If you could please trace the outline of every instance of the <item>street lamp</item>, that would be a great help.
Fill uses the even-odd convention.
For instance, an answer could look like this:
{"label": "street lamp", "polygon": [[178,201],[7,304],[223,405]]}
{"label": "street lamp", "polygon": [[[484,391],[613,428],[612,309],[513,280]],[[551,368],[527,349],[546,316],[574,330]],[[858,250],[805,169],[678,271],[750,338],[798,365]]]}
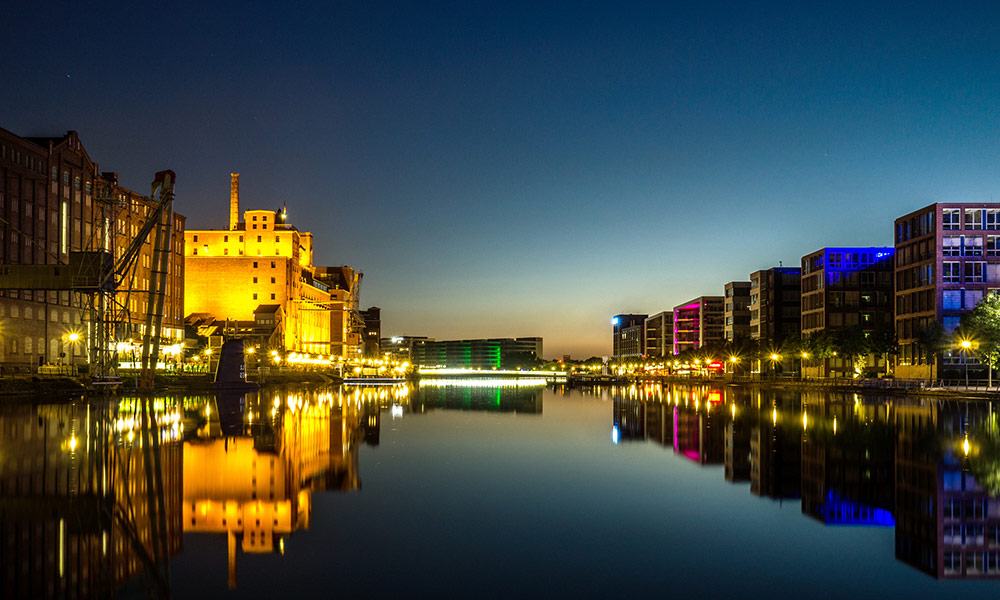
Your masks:
{"label": "street lamp", "polygon": [[971,341],[967,339],[962,339],[960,342],[960,346],[962,349],[963,360],[965,376],[965,385],[968,389],[968,351],[972,345]]}

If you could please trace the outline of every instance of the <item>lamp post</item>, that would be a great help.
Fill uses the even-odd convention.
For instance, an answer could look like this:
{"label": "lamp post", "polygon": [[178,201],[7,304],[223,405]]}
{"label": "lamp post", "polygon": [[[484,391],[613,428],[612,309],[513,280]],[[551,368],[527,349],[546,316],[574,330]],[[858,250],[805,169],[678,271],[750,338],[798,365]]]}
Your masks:
{"label": "lamp post", "polygon": [[776,353],[772,353],[770,356],[770,360],[772,367],[772,375],[776,376],[776,366],[781,357]]}
{"label": "lamp post", "polygon": [[968,379],[968,351],[971,347],[971,341],[967,339],[962,339],[960,342],[960,346],[962,349],[963,360],[965,376],[965,386],[967,390],[969,384]]}

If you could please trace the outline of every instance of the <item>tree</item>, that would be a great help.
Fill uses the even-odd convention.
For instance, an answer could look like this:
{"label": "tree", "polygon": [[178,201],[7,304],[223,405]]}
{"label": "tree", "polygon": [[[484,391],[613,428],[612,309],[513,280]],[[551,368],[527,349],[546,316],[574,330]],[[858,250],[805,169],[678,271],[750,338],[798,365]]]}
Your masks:
{"label": "tree", "polygon": [[987,364],[989,375],[990,387],[992,383],[992,370],[997,367],[1000,362],[1000,295],[990,294],[979,301],[971,312],[962,319],[962,327],[965,333],[976,341],[976,354]]}
{"label": "tree", "polygon": [[881,357],[885,360],[887,372],[890,364],[889,355],[895,355],[898,351],[898,345],[894,329],[890,327],[880,325],[873,331],[867,335],[867,342],[869,353],[877,357]]}
{"label": "tree", "polygon": [[926,353],[931,362],[936,358],[947,345],[949,341],[949,337],[941,325],[936,320],[932,320],[923,328],[918,331],[916,337],[916,343],[921,350]]}
{"label": "tree", "polygon": [[869,353],[869,344],[864,332],[860,327],[853,325],[836,330],[834,334],[834,342],[838,355],[846,359],[848,364],[852,366],[855,376],[861,373],[865,359]]}

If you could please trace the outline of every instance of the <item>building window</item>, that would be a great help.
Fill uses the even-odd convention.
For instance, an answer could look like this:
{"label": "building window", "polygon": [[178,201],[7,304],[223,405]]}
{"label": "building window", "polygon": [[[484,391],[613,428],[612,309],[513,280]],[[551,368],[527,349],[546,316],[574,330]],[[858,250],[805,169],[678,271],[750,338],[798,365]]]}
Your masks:
{"label": "building window", "polygon": [[257,221],[257,217],[256,215],[252,217],[252,221]]}
{"label": "building window", "polygon": [[971,310],[982,300],[983,294],[983,290],[965,290],[964,297],[964,308],[967,310]]}
{"label": "building window", "polygon": [[224,242],[228,242],[229,241],[228,236],[229,235],[224,235]]}
{"label": "building window", "polygon": [[258,299],[258,295],[257,293],[253,293],[253,300],[257,300]]}
{"label": "building window", "polygon": [[63,175],[62,180],[63,185],[68,186],[69,184],[70,173],[68,171],[64,171],[62,175]]}
{"label": "building window", "polygon": [[253,268],[258,268],[258,262],[253,262]]}
{"label": "building window", "polygon": [[[253,224],[252,227],[252,229],[256,230],[257,228],[257,224]],[[260,241],[259,239],[258,237],[258,241]]]}
{"label": "building window", "polygon": [[1000,210],[996,209],[987,209],[985,212],[985,230],[1000,230]]}
{"label": "building window", "polygon": [[197,248],[192,248],[192,255],[197,255],[198,253],[198,252]]}
{"label": "building window", "polygon": [[983,256],[983,239],[979,236],[964,236],[963,244],[964,248],[964,255],[978,257]]}
{"label": "building window", "polygon": [[276,266],[276,265],[275,261],[271,261],[271,268],[275,268]]}
{"label": "building window", "polygon": [[51,177],[52,181],[57,181],[58,177],[58,172],[57,167],[53,166],[51,169]]}
{"label": "building window", "polygon": [[198,242],[198,235],[194,235],[193,238],[193,242],[196,243]]}
{"label": "building window", "polygon": [[268,218],[265,214],[263,217],[262,215],[262,220],[265,221],[269,220],[268,219]]}
{"label": "building window", "polygon": [[961,236],[944,236],[942,242],[942,255],[953,257],[961,256],[961,252],[962,240]]}
{"label": "building window", "polygon": [[258,277],[254,276],[256,277],[253,277],[253,283],[258,283]]}
{"label": "building window", "polygon": [[984,283],[984,267],[985,263],[981,262],[965,262],[965,283]]}
{"label": "building window", "polygon": [[262,240],[262,236],[257,236],[257,242],[261,242]]}
{"label": "building window", "polygon": [[271,294],[270,295],[270,299],[273,300],[275,299],[275,294],[273,293]]}
{"label": "building window", "polygon": [[276,278],[271,276],[270,281],[272,284],[276,283]]}
{"label": "building window", "polygon": [[983,229],[983,209],[966,209],[965,214],[965,230],[979,230]]}
{"label": "building window", "polygon": [[74,178],[74,188],[77,192],[81,190],[81,178],[78,176]]}
{"label": "building window", "polygon": [[243,242],[244,240],[242,235],[241,234],[238,238],[239,243],[240,242]]}
{"label": "building window", "polygon": [[942,230],[958,230],[961,228],[960,221],[960,209],[942,209]]}
{"label": "building window", "polygon": [[945,283],[961,283],[961,273],[960,269],[961,263],[955,262],[944,262],[942,265],[942,281]]}
{"label": "building window", "polygon": [[267,228],[267,224],[262,224],[262,229],[266,230]]}
{"label": "building window", "polygon": [[962,303],[962,290],[944,290],[942,297],[942,310],[960,310]]}
{"label": "building window", "polygon": [[224,255],[228,255],[229,254],[229,250],[230,249],[226,248],[224,250]]}
{"label": "building window", "polygon": [[280,242],[280,236],[276,235],[275,237],[275,241],[276,243]]}
{"label": "building window", "polygon": [[987,256],[1000,256],[1000,236],[987,236],[986,241],[986,250]]}

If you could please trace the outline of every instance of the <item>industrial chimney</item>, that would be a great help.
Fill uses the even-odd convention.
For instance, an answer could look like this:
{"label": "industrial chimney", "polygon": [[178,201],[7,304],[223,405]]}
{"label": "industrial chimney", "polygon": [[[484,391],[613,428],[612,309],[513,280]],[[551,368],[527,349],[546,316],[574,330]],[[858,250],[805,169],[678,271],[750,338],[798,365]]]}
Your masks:
{"label": "industrial chimney", "polygon": [[238,228],[240,218],[239,207],[239,173],[231,173],[230,211],[230,230],[237,230]]}

